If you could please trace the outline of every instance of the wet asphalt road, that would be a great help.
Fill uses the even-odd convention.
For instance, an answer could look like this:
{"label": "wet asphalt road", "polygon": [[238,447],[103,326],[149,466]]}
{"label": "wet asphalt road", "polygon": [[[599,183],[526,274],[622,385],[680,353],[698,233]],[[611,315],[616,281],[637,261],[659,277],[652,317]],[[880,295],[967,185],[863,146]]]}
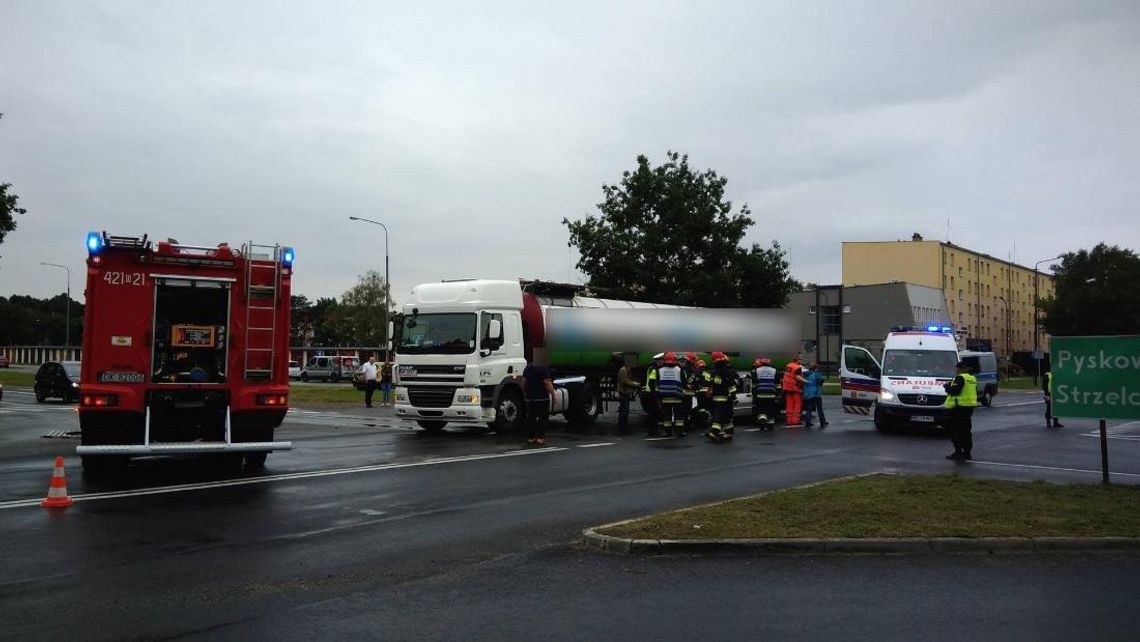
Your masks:
{"label": "wet asphalt road", "polygon": [[[1138,555],[980,557],[630,558],[579,551],[573,544],[583,527],[672,508],[851,474],[882,470],[1095,483],[1100,477],[1095,422],[1075,420],[1059,431],[1044,430],[1038,394],[1009,392],[975,416],[975,463],[960,466],[944,460],[946,441],[924,434],[878,434],[864,418],[841,414],[835,397],[826,400],[832,425],[823,431],[740,432],[734,445],[709,445],[698,439],[647,441],[642,435],[610,437],[614,418],[606,416],[588,433],[565,432],[556,420],[548,448],[526,450],[520,437],[458,429],[434,436],[411,430],[380,408],[303,409],[292,413],[278,436],[294,441],[294,451],[272,454],[263,473],[225,472],[200,459],[138,461],[123,478],[84,480],[68,433],[78,428],[71,407],[35,404],[28,394],[9,389],[0,405],[0,616],[0,636],[13,639],[254,638],[368,637],[382,639],[465,638],[641,639],[788,637],[906,639],[924,638],[1135,639]],[[1140,424],[1114,425],[1109,457],[1118,483],[1140,484]],[[69,490],[80,502],[63,512],[50,512],[31,503],[44,495],[56,453],[67,456]]]}

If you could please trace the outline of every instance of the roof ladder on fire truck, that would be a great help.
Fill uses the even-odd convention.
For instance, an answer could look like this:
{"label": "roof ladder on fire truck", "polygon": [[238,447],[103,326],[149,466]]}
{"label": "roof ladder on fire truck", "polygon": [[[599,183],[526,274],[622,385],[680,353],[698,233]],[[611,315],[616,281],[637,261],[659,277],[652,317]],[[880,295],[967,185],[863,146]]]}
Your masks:
{"label": "roof ladder on fire truck", "polygon": [[263,245],[250,242],[241,248],[246,260],[246,309],[244,355],[244,372],[246,381],[272,379],[276,355],[278,307],[281,287],[280,245]]}

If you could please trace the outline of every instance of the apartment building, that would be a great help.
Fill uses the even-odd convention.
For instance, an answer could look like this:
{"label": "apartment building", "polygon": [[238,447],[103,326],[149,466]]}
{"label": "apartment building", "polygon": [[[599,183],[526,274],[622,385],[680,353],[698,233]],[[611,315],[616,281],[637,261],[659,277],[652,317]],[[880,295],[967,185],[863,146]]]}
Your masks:
{"label": "apartment building", "polygon": [[[1034,290],[1042,297],[1052,296],[1053,281],[1050,275],[995,257],[946,242],[925,240],[916,233],[910,241],[864,242],[842,242],[842,282],[845,287],[900,281],[942,289],[950,324],[966,331],[967,343],[973,348],[991,349],[1003,355],[1032,351],[1034,347]],[[1048,337],[1042,332],[1039,339],[1040,350],[1048,350]]]}

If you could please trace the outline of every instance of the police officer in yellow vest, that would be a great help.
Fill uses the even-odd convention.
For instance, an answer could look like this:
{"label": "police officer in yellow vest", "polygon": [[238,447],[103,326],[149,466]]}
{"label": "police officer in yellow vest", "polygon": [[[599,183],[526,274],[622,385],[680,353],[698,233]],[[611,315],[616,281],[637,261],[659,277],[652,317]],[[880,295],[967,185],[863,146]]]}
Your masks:
{"label": "police officer in yellow vest", "polygon": [[972,459],[972,415],[977,404],[977,379],[969,372],[967,362],[961,361],[956,366],[957,374],[952,382],[945,385],[947,396],[944,406],[948,411],[945,426],[955,450],[947,459],[965,461]]}
{"label": "police officer in yellow vest", "polygon": [[1045,373],[1042,382],[1042,389],[1044,394],[1045,404],[1045,418],[1047,427],[1063,427],[1059,420],[1052,414],[1052,394],[1053,388],[1052,375],[1051,370]]}

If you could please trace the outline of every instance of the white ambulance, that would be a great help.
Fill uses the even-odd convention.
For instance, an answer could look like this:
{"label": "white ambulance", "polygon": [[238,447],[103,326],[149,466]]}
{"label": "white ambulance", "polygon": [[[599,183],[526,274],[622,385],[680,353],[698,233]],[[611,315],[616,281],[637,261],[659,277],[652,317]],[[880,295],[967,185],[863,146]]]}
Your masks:
{"label": "white ambulance", "polygon": [[954,378],[956,365],[959,359],[957,343],[952,328],[947,326],[928,326],[924,328],[894,327],[885,340],[880,361],[867,350],[859,346],[843,345],[840,368],[842,403],[845,411],[873,415],[876,428],[884,431],[901,425],[912,424],[934,426],[945,412],[943,406],[946,396],[944,385]]}

